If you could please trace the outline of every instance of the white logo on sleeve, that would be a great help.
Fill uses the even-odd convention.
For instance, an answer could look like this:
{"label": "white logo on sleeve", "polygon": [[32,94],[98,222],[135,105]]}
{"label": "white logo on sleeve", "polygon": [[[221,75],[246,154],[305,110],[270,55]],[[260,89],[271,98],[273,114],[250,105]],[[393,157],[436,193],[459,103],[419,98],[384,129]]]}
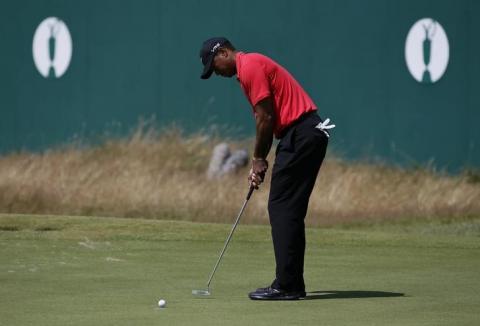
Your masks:
{"label": "white logo on sleeve", "polygon": [[40,74],[46,78],[59,78],[65,73],[69,66],[72,54],[72,40],[67,26],[63,21],[56,17],[49,17],[42,21],[35,31],[32,48],[34,62],[36,67]]}
{"label": "white logo on sleeve", "polygon": [[446,34],[440,23],[431,18],[423,18],[416,22],[411,28],[407,36],[405,46],[405,58],[408,69],[412,76],[420,83],[436,83],[443,75],[447,68],[449,60],[449,42]]}

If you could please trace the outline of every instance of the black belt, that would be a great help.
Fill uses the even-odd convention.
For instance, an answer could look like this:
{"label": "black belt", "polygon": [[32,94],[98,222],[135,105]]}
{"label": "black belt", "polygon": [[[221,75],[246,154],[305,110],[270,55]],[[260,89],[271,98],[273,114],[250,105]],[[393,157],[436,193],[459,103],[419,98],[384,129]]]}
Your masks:
{"label": "black belt", "polygon": [[292,128],[298,125],[310,117],[317,114],[317,110],[312,110],[314,111],[311,111],[304,113],[289,125],[283,129],[280,133],[279,139],[283,138]]}

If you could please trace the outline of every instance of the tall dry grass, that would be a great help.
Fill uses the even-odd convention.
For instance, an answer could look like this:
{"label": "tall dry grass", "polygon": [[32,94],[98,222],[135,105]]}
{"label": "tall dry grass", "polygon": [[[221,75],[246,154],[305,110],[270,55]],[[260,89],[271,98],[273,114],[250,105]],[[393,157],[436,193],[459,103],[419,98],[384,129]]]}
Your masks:
{"label": "tall dry grass", "polygon": [[[139,128],[132,136],[124,139],[108,140],[97,146],[82,146],[74,145],[38,153],[16,153],[0,157],[0,212],[9,213],[59,214],[157,218],[217,222],[232,222],[243,200],[248,186],[246,180],[248,168],[218,180],[207,180],[206,172],[213,147],[219,139],[199,135],[186,137],[176,130],[160,133],[152,129]],[[467,176],[445,176],[425,170],[405,170],[379,165],[346,162],[328,155],[322,168],[311,198],[307,225],[322,225],[375,219],[459,217],[480,216],[480,183],[474,182]],[[243,221],[247,223],[268,223],[267,206],[269,175],[267,182],[252,198]],[[236,142],[234,146],[244,146],[251,142]]]}

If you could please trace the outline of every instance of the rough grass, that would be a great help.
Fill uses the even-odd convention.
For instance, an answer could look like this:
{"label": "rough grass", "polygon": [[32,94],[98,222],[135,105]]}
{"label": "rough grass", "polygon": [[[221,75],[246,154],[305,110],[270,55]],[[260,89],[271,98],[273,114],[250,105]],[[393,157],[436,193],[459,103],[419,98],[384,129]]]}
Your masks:
{"label": "rough grass", "polygon": [[[236,174],[217,180],[207,180],[206,172],[213,147],[219,142],[219,138],[200,135],[184,136],[177,130],[173,129],[166,132],[159,132],[154,129],[141,127],[128,138],[106,140],[100,144],[87,146],[75,144],[38,153],[21,152],[0,156],[0,212],[7,213],[61,214],[76,215],[159,218],[211,222],[230,222],[238,211],[248,187],[246,180],[248,168],[244,168]],[[349,163],[328,154],[311,198],[307,225],[324,225],[338,223],[354,223],[358,221],[409,218],[464,218],[480,216],[480,184],[472,174],[453,176],[435,173],[427,169],[404,170],[379,164]],[[242,223],[269,223],[266,208],[270,175],[267,175],[267,181],[260,191],[256,192]],[[252,140],[231,142],[234,147],[251,147]]]}

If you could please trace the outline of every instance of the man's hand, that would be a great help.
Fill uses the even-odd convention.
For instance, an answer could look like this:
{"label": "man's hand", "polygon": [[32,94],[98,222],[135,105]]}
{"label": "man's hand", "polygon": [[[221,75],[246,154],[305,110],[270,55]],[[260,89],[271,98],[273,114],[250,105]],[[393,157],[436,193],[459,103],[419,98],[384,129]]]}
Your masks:
{"label": "man's hand", "polygon": [[255,189],[258,189],[259,185],[264,181],[265,174],[268,168],[268,161],[264,159],[258,158],[254,158],[252,161],[252,167],[250,171],[248,179],[250,184],[254,186]]}

